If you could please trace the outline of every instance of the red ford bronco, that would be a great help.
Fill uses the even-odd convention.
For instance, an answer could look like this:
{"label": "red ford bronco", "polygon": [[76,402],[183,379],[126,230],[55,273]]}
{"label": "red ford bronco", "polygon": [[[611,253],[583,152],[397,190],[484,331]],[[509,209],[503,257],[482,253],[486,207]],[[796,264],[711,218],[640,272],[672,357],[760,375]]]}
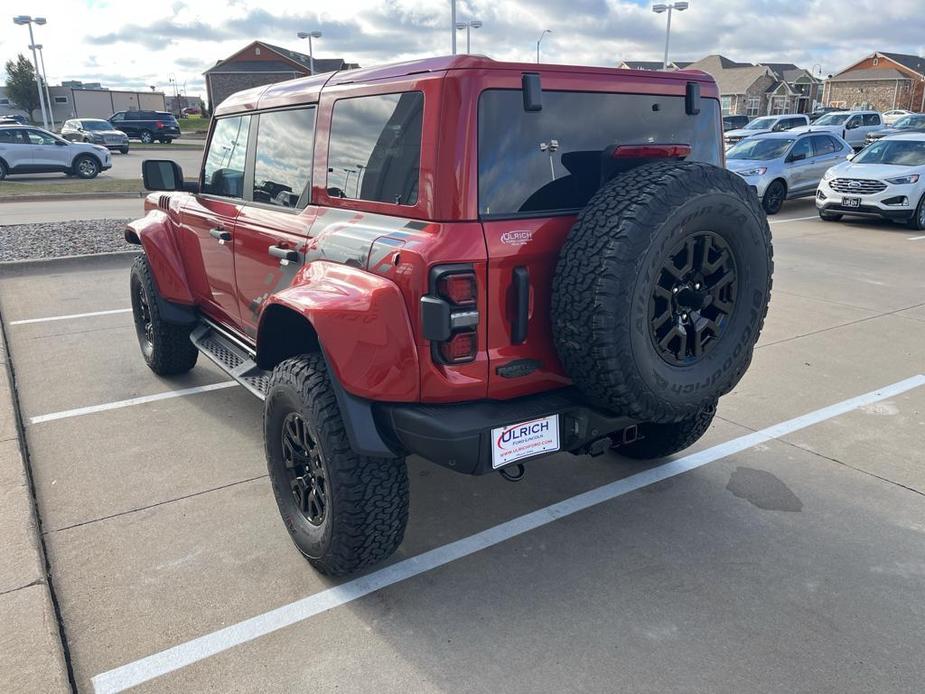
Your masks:
{"label": "red ford bronco", "polygon": [[412,453],[462,473],[522,477],[524,461],[558,452],[599,454],[613,447],[631,458],[661,457],[688,447],[708,429],[718,399],[738,382],[749,365],[770,298],[772,259],[770,230],[758,200],[741,178],[723,169],[722,125],[716,84],[702,72],[642,72],[597,68],[502,63],[479,57],[457,56],[310,77],[239,92],[216,108],[198,182],[187,182],[175,162],[151,159],[143,164],[145,186],[156,192],[145,199],[146,216],[128,225],[125,239],[144,248],[131,270],[131,298],[141,351],[152,371],[165,376],[191,370],[200,351],[264,402],[265,452],[276,501],[294,543],[316,568],[328,574],[344,574],[387,558],[402,541],[410,504],[405,458]]}

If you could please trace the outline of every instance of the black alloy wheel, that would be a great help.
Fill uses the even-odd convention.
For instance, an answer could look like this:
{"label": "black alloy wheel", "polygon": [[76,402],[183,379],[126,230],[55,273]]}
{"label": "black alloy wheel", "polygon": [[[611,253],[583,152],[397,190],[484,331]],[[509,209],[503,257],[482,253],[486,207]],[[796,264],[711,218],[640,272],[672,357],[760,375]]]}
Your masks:
{"label": "black alloy wheel", "polygon": [[283,460],[290,476],[290,486],[297,508],[309,523],[315,526],[321,526],[325,518],[327,507],[327,476],[320,448],[313,439],[304,419],[298,412],[291,412],[284,420],[282,430],[282,446]]}
{"label": "black alloy wheel", "polygon": [[675,366],[686,366],[696,363],[719,341],[731,318],[736,302],[737,274],[735,261],[728,245],[722,237],[710,231],[701,231],[683,238],[665,257],[649,302],[650,335],[656,350],[664,361]]}
{"label": "black alloy wheel", "polygon": [[149,357],[153,353],[154,347],[154,329],[152,316],[146,293],[141,283],[133,283],[135,312],[134,319],[137,334],[144,356]]}
{"label": "black alloy wheel", "polygon": [[770,184],[766,190],[762,200],[762,205],[766,213],[770,215],[776,214],[781,208],[786,197],[786,186],[781,180],[775,180]]}

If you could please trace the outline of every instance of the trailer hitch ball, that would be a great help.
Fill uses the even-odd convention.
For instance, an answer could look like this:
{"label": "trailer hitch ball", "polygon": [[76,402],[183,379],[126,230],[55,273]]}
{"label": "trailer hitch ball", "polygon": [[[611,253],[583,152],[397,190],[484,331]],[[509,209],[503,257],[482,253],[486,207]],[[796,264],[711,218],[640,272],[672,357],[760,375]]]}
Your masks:
{"label": "trailer hitch ball", "polygon": [[525,469],[523,464],[518,463],[516,464],[507,466],[499,470],[499,474],[506,480],[510,482],[517,482],[523,479],[525,475]]}

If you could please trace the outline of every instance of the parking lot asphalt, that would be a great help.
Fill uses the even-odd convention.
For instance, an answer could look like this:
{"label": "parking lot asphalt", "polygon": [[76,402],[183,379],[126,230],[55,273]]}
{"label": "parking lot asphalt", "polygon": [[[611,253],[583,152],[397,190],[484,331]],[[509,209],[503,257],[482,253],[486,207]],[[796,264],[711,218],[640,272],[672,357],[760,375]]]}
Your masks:
{"label": "parking lot asphalt", "polygon": [[[336,581],[317,575],[290,544],[266,478],[261,435],[261,404],[203,359],[191,373],[171,380],[154,376],[141,362],[128,308],[128,257],[0,266],[0,310],[8,335],[39,512],[71,667],[80,691],[115,691],[136,683],[141,691],[351,691],[916,692],[925,678],[921,638],[925,615],[925,378],[925,240],[899,226],[865,221],[824,224],[802,200],[772,219],[776,277],[769,316],[750,372],[722,402],[714,426],[690,453],[644,465],[611,453],[595,458],[561,455],[529,465],[523,482],[461,476],[415,458],[409,461],[413,507],[405,541],[385,571]],[[572,497],[588,492],[600,498],[576,507]],[[193,394],[152,399],[185,388]]]}
{"label": "parking lot asphalt", "polygon": [[[161,151],[156,148],[137,149],[131,146],[137,143],[131,143],[129,154],[123,155],[117,151],[112,153],[112,167],[100,173],[96,180],[114,179],[141,180],[141,163],[147,159],[169,159],[175,161],[181,166],[185,177],[196,178],[202,161],[203,151],[201,147],[192,147],[176,148],[166,147]],[[44,183],[59,183],[76,180],[59,173],[47,173],[45,174],[28,174],[10,175],[7,180],[14,181],[23,181],[32,180]]]}

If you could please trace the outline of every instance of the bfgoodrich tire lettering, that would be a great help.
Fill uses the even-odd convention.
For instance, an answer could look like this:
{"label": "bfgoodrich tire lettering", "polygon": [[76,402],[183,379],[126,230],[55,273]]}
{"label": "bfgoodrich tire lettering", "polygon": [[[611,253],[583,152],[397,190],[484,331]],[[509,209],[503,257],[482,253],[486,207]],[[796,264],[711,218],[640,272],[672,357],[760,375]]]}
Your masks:
{"label": "bfgoodrich tire lettering", "polygon": [[[295,545],[318,571],[332,575],[343,575],[384,560],[394,552],[402,541],[408,517],[409,499],[407,471],[403,458],[386,459],[357,455],[350,446],[324,359],[321,354],[307,354],[284,361],[274,368],[265,404],[265,447],[268,469],[279,511]],[[293,420],[294,414],[305,427],[309,443],[301,450],[313,449],[321,458],[311,464],[300,462],[310,457],[301,452],[294,456],[287,450],[285,425]],[[306,486],[321,490],[324,496],[323,513],[318,513],[317,506],[301,507],[300,500]],[[304,479],[319,462],[320,470],[315,477],[323,481],[304,485]]]}
{"label": "bfgoodrich tire lettering", "polygon": [[[610,181],[593,197],[570,232],[560,254],[553,285],[552,317],[555,346],[566,372],[588,397],[603,407],[649,422],[671,422],[691,417],[733,388],[747,369],[766,314],[771,285],[772,257],[770,230],[758,201],[738,175],[703,163],[661,162],[640,166]],[[679,245],[706,233],[719,235],[733,256],[736,272],[735,305],[709,349],[682,366],[662,359],[651,335],[650,300],[661,285],[667,259]]]}

